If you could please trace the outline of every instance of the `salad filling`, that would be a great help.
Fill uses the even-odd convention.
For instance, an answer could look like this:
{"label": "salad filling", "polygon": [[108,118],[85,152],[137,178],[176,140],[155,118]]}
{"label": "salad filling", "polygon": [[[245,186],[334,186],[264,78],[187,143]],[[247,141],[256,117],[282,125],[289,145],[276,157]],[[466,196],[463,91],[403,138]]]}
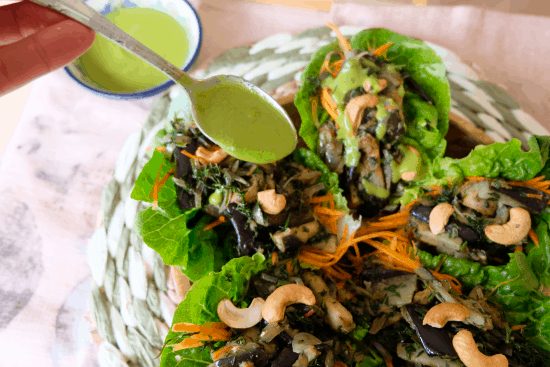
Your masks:
{"label": "salad filling", "polygon": [[[498,308],[489,301],[481,287],[476,287],[466,296],[459,296],[439,282],[423,267],[413,274],[394,271],[378,273],[376,266],[346,282],[338,283],[309,268],[303,268],[300,262],[289,259],[282,262],[272,262],[249,278],[243,296],[213,301],[205,306],[220,318],[214,323],[195,324],[192,316],[174,324],[163,352],[163,362],[190,357],[193,348],[203,348],[203,355],[212,362],[207,366],[294,367],[320,366],[337,367],[352,366],[363,367],[386,366],[479,366],[474,362],[484,358],[492,362],[486,366],[534,366],[547,364],[548,354],[537,350],[529,344],[519,328],[510,327]],[[200,282],[195,287],[195,292],[202,291]]]}
{"label": "salad filling", "polygon": [[[412,40],[385,30],[367,30],[356,35],[349,43],[340,33],[336,26],[329,24],[338,36],[338,43],[322,48],[313,56],[310,64],[302,76],[303,84],[295,100],[302,118],[300,134],[311,148],[321,156],[330,170],[340,175],[340,182],[345,193],[349,208],[367,217],[374,217],[382,208],[390,211],[395,207],[389,205],[392,196],[399,196],[408,183],[421,177],[432,160],[443,155],[446,145],[443,138],[448,128],[447,117],[439,114],[448,112],[450,100],[448,82],[436,65],[443,62],[422,42]],[[418,72],[428,60],[433,68],[431,78]],[[413,49],[425,59],[417,60],[407,53]],[[415,78],[423,79],[420,85]],[[431,88],[424,90],[431,83]]]}

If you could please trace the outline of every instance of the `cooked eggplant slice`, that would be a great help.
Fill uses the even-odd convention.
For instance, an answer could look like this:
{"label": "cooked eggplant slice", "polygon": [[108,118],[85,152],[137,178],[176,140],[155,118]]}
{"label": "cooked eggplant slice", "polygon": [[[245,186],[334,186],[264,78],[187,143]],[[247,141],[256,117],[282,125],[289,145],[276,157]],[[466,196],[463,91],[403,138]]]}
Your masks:
{"label": "cooked eggplant slice", "polygon": [[268,356],[262,347],[257,347],[252,350],[238,355],[222,359],[217,360],[212,366],[219,367],[239,367],[246,364],[245,362],[252,362],[254,367],[265,367],[268,363]]}
{"label": "cooked eggplant slice", "polygon": [[229,219],[234,228],[237,235],[238,244],[241,251],[243,255],[248,256],[254,254],[258,248],[255,242],[255,235],[253,231],[249,228],[248,223],[248,219],[245,214],[244,214],[238,210],[236,204],[231,204],[227,207],[226,212],[229,217]]}
{"label": "cooked eggplant slice", "polygon": [[[533,214],[540,214],[547,206],[550,199],[550,195],[542,191],[527,187],[515,186],[511,186],[511,188],[506,188],[502,187],[498,188],[493,187],[492,189],[496,191],[500,196],[499,200],[510,206],[519,206],[523,207]],[[512,200],[517,203],[516,205],[512,202],[509,203],[507,199]]]}
{"label": "cooked eggplant slice", "polygon": [[402,310],[404,318],[409,322],[417,334],[426,352],[430,356],[449,356],[454,358],[458,357],[454,348],[451,340],[446,330],[440,328],[436,328],[429,325],[423,325],[420,313],[415,310],[422,307],[409,304],[408,303]]}
{"label": "cooked eggplant slice", "polygon": [[271,364],[272,367],[292,367],[293,365],[297,360],[300,354],[293,352],[291,348],[284,348],[279,355]]}
{"label": "cooked eggplant slice", "polygon": [[[193,139],[182,149],[176,148],[174,152],[175,155],[176,167],[175,177],[184,181],[191,187],[193,187],[192,168],[190,158],[180,152],[183,150],[194,155],[198,147],[197,141]],[[180,186],[176,185],[177,203],[180,210],[188,210],[195,207],[195,200],[194,195],[190,193]]]}

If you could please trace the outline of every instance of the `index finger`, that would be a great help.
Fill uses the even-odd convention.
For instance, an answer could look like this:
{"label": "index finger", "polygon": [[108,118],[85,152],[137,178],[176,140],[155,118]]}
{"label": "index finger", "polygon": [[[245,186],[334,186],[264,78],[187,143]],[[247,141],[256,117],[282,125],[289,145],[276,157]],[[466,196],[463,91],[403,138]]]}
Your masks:
{"label": "index finger", "polygon": [[41,6],[25,0],[0,7],[0,46],[6,45],[15,42],[32,35],[39,31],[68,18],[59,12]]}

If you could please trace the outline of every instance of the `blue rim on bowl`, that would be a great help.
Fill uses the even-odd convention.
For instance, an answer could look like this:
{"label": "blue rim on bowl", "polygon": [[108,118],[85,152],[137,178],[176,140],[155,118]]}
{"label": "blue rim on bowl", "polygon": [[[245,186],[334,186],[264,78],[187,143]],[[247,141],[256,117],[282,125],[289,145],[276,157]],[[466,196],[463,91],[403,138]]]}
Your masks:
{"label": "blue rim on bowl", "polygon": [[[89,81],[85,73],[78,64],[76,60],[64,68],[68,75],[81,86],[95,94],[114,99],[124,100],[133,99],[140,99],[150,97],[156,95],[174,85],[173,81],[169,80],[157,86],[141,91],[125,93],[126,92],[110,92],[95,86],[93,82]],[[164,9],[157,9],[163,11],[177,19],[182,18],[196,22],[197,23],[190,26],[197,28],[191,31],[197,35],[193,39],[190,39],[190,51],[182,70],[187,71],[192,67],[198,57],[202,44],[202,25],[199,17],[196,11],[190,3],[186,0],[172,0],[173,2],[177,1],[181,1],[182,5],[187,8],[186,17],[175,16]],[[83,0],[103,15],[109,14],[115,8],[124,7],[135,7],[139,6],[139,0]],[[153,5],[153,1],[148,0],[145,5],[149,8]],[[168,3],[170,0],[157,0],[156,4],[164,3]]]}

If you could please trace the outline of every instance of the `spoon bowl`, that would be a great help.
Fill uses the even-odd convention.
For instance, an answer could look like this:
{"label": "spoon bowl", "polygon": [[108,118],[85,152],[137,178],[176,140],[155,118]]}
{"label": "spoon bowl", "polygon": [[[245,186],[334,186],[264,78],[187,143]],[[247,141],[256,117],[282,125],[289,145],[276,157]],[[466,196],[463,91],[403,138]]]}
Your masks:
{"label": "spoon bowl", "polygon": [[194,79],[174,65],[169,62],[126,33],[98,12],[80,0],[30,0],[36,3],[53,9],[89,27],[97,33],[124,48],[167,75],[186,90],[190,97],[194,122],[206,136],[232,156],[238,159],[260,164],[275,162],[292,153],[297,143],[297,133],[292,121],[283,108],[270,96],[258,87],[236,76],[226,75],[215,76],[205,80]]}

